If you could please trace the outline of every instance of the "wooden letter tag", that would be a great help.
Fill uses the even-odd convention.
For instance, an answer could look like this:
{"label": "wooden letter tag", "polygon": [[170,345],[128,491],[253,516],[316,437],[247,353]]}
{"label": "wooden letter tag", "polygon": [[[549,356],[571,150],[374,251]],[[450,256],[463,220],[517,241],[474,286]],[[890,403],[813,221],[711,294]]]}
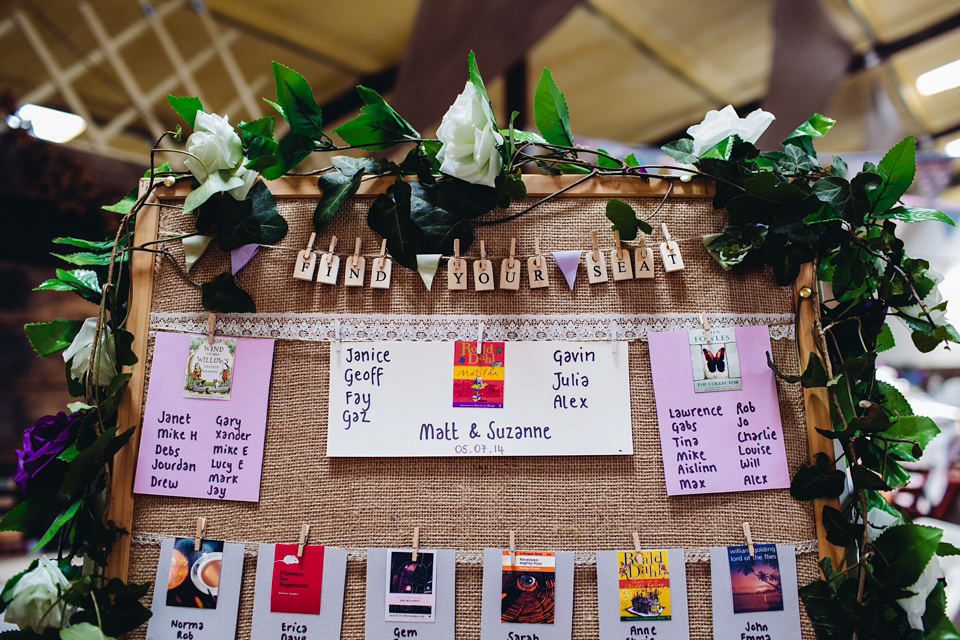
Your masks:
{"label": "wooden letter tag", "polygon": [[481,259],[474,262],[474,273],[475,287],[476,291],[489,291],[494,290],[495,286],[494,281],[494,274],[492,268],[492,261],[485,259]]}
{"label": "wooden letter tag", "polygon": [[313,281],[317,258],[317,254],[309,249],[305,249],[298,252],[293,278],[308,281]]}
{"label": "wooden letter tag", "polygon": [[549,286],[548,273],[546,266],[546,259],[541,255],[536,255],[528,258],[528,267],[529,285],[531,289],[543,288]]}
{"label": "wooden letter tag", "polygon": [[644,247],[635,249],[636,279],[647,279],[655,277],[655,270],[654,253],[652,248]]}
{"label": "wooden letter tag", "polygon": [[596,284],[608,281],[608,273],[605,259],[602,252],[598,250],[594,251],[586,251],[586,265],[589,284]]}
{"label": "wooden letter tag", "polygon": [[665,271],[670,272],[684,269],[684,264],[680,252],[678,243],[675,241],[660,242],[659,248]]}
{"label": "wooden letter tag", "polygon": [[365,273],[365,258],[361,256],[351,256],[347,258],[344,285],[350,287],[362,287],[364,283]]}
{"label": "wooden letter tag", "polygon": [[624,249],[619,249],[613,248],[610,253],[610,259],[613,276],[614,281],[633,279],[633,271],[628,250]]}
{"label": "wooden letter tag", "polygon": [[515,258],[507,258],[502,261],[500,276],[500,289],[513,290],[519,290],[519,282],[521,267],[521,261]]}
{"label": "wooden letter tag", "polygon": [[467,290],[467,262],[462,258],[454,258],[448,261],[447,270],[448,290]]}
{"label": "wooden letter tag", "polygon": [[336,285],[337,281],[340,263],[340,256],[329,253],[322,255],[319,266],[317,276],[317,282],[332,285]]}
{"label": "wooden letter tag", "polygon": [[386,289],[390,288],[392,269],[392,260],[382,255],[373,259],[370,284],[370,288]]}

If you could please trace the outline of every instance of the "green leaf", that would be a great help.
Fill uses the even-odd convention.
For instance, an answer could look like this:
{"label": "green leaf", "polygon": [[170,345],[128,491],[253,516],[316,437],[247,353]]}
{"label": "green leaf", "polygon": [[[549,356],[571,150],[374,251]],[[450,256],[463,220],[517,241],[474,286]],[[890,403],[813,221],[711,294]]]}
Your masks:
{"label": "green leaf", "polygon": [[67,237],[57,237],[52,240],[53,243],[71,246],[92,251],[109,252],[112,250],[114,243],[113,239],[99,240],[99,241]]}
{"label": "green leaf", "polygon": [[960,556],[960,548],[959,548],[951,543],[941,541],[937,547],[936,555],[940,557],[953,556]]}
{"label": "green leaf", "polygon": [[610,158],[611,154],[607,151],[601,148],[598,148],[596,158],[597,166],[601,168],[609,168],[616,169],[621,168],[619,164]]}
{"label": "green leaf", "polygon": [[81,495],[103,471],[103,465],[108,463],[133,434],[137,427],[132,427],[123,432],[118,434],[118,426],[114,426],[105,431],[89,446],[81,450],[70,464],[62,484],[62,491],[65,496]]}
{"label": "green leaf", "polygon": [[617,199],[611,199],[607,202],[606,209],[606,217],[613,223],[612,230],[619,231],[621,240],[626,241],[632,241],[636,239],[638,230],[646,234],[650,234],[653,230],[651,225],[646,221],[637,217],[635,210],[629,204]]}
{"label": "green leaf", "polygon": [[315,100],[311,88],[305,79],[297,72],[285,66],[274,61],[272,65],[274,74],[277,99],[282,114],[287,120],[293,133],[299,134],[314,140],[321,140],[324,136],[322,129],[322,113]]}
{"label": "green leaf", "polygon": [[495,180],[495,194],[497,199],[498,205],[504,208],[509,207],[511,202],[523,202],[526,198],[527,190],[519,170],[514,173],[498,175]]}
{"label": "green leaf", "polygon": [[454,214],[436,205],[430,198],[431,193],[419,182],[410,183],[411,190],[410,219],[419,229],[419,253],[425,254],[436,253],[450,256],[453,252],[455,239],[459,239],[461,252],[465,252],[473,242],[474,237],[472,227],[468,220]]}
{"label": "green leaf", "polygon": [[411,186],[399,178],[387,189],[386,193],[378,195],[369,211],[367,220],[370,228],[386,239],[389,252],[396,262],[405,267],[415,270],[417,266],[417,248],[416,243],[417,227],[411,219]]}
{"label": "green leaf", "polygon": [[183,213],[188,213],[195,210],[208,200],[213,194],[224,192],[242,186],[244,183],[243,179],[236,175],[232,175],[225,171],[216,171],[209,174],[204,182],[198,187],[190,192],[185,199]]}
{"label": "green leaf", "polygon": [[232,274],[227,271],[216,276],[212,280],[201,285],[201,302],[204,309],[215,312],[224,313],[255,313],[255,304],[251,296],[237,285]]}
{"label": "green leaf", "polygon": [[267,168],[275,164],[278,144],[273,138],[275,126],[275,119],[272,115],[249,122],[241,122],[238,128],[245,156],[248,160],[244,167],[252,170],[259,171]]}
{"label": "green leaf", "polygon": [[33,349],[39,356],[43,357],[62,350],[68,347],[79,332],[82,325],[81,321],[60,318],[44,323],[29,323],[24,326],[24,330]]}
{"label": "green leaf", "polygon": [[99,303],[102,292],[96,271],[84,269],[66,270],[56,269],[57,278],[46,280],[33,290],[38,291],[65,291],[74,292],[82,298],[91,302]]}
{"label": "green leaf", "polygon": [[886,483],[881,475],[875,471],[859,464],[852,467],[851,471],[851,475],[855,488],[860,489],[883,491],[889,491],[892,487]]}
{"label": "green leaf", "polygon": [[357,192],[362,178],[365,172],[362,167],[349,177],[339,171],[321,174],[318,179],[318,186],[322,193],[315,210],[313,217],[314,228],[318,233],[338,214],[343,204]]}
{"label": "green leaf", "polygon": [[784,147],[788,140],[802,136],[816,137],[820,137],[826,134],[836,123],[834,119],[815,113],[812,117],[795,129],[783,142]]}
{"label": "green leaf", "polygon": [[790,486],[790,495],[798,500],[810,500],[827,497],[837,497],[842,493],[845,482],[845,476],[843,472],[836,469],[831,469],[831,461],[825,453],[816,453],[814,464],[803,464],[796,472]]}
{"label": "green leaf", "polygon": [[[71,254],[63,254],[51,253],[52,256],[59,258],[67,263],[79,266],[105,266],[110,264],[111,254],[87,252],[76,252]],[[125,253],[117,256],[117,262],[122,262],[126,261]]]}
{"label": "green leaf", "polygon": [[818,180],[813,187],[813,193],[819,200],[829,205],[838,211],[843,212],[850,210],[852,202],[852,195],[851,186],[849,182],[843,178],[835,177],[828,177]]}
{"label": "green leaf", "polygon": [[[481,75],[479,69],[474,52],[471,50],[468,55],[468,60],[469,80],[486,101],[490,104],[490,101]],[[492,112],[492,104],[491,106],[491,114]]]}
{"label": "green leaf", "polygon": [[195,127],[196,112],[201,111],[206,112],[199,98],[186,96],[179,97],[171,94],[167,94],[167,100],[173,108],[184,120],[191,128]]}
{"label": "green leaf", "polygon": [[848,165],[840,156],[832,156],[830,168],[832,175],[839,177],[845,177],[848,171]]}
{"label": "green leaf", "polygon": [[[542,144],[547,142],[539,133],[513,129],[513,141],[522,143],[525,142],[538,143]],[[506,140],[510,135],[510,129],[501,129],[500,133]]]}
{"label": "green leaf", "polygon": [[384,162],[368,157],[362,157],[358,158],[347,156],[334,156],[331,160],[331,164],[345,176],[351,177],[361,170],[367,174],[375,174],[383,172],[386,168]]}
{"label": "green leaf", "polygon": [[23,531],[28,518],[28,511],[33,506],[27,501],[22,501],[5,514],[0,522],[0,531]]}
{"label": "green leaf", "polygon": [[700,159],[711,159],[728,160],[733,149],[736,144],[740,140],[738,136],[729,136],[700,154]]}
{"label": "green leaf", "polygon": [[862,538],[863,532],[863,524],[858,524],[850,522],[839,510],[828,505],[824,505],[822,512],[822,520],[828,542],[841,547],[846,547],[853,544],[858,540]]}
{"label": "green leaf", "polygon": [[625,164],[630,167],[640,166],[640,164],[636,157],[634,153],[629,153],[624,159]]}
{"label": "green leaf", "polygon": [[216,229],[218,245],[224,251],[230,251],[246,244],[274,244],[286,235],[288,228],[287,222],[277,211],[276,202],[269,190],[262,181],[258,181],[252,187],[244,200],[238,201],[228,196],[209,200],[201,206],[197,221],[198,232],[209,233],[212,227]]}
{"label": "green leaf", "polygon": [[906,205],[899,205],[880,213],[872,216],[877,219],[893,219],[903,221],[910,223],[924,221],[934,220],[946,223],[952,226],[956,226],[954,220],[944,213],[938,210],[928,209]]}
{"label": "green leaf", "polygon": [[566,146],[573,146],[573,135],[571,129],[567,103],[564,95],[557,86],[549,69],[545,68],[542,73],[535,91],[534,100],[534,119],[541,134],[546,141],[551,144]]}
{"label": "green leaf", "polygon": [[931,418],[920,416],[903,415],[882,434],[887,437],[892,438],[911,440],[917,443],[920,451],[915,451],[912,443],[892,443],[888,450],[900,459],[907,461],[916,461],[920,456],[918,455],[941,430]]}
{"label": "green leaf", "polygon": [[82,504],[82,498],[73,503],[55,519],[45,533],[41,537],[36,544],[31,553],[36,553],[52,540],[59,530],[74,517]]}
{"label": "green leaf", "polygon": [[309,137],[292,131],[282,138],[278,143],[276,154],[276,162],[271,166],[264,168],[261,172],[263,179],[273,180],[282,176],[295,167],[313,152],[315,147],[313,140]]}
{"label": "green leaf", "polygon": [[696,163],[699,159],[693,152],[694,147],[692,138],[683,138],[662,146],[661,150],[681,164],[689,165]]}
{"label": "green leaf", "polygon": [[873,544],[878,556],[874,563],[874,574],[880,581],[888,586],[902,589],[907,588],[915,583],[935,553],[943,533],[939,528],[909,524],[890,526],[880,534]]}
{"label": "green leaf", "polygon": [[905,193],[912,183],[916,172],[916,142],[912,135],[907,137],[887,152],[877,166],[878,172],[883,180],[883,184],[874,203],[873,212],[882,213],[894,206],[901,196]]}
{"label": "green leaf", "polygon": [[408,123],[375,91],[361,85],[356,88],[365,105],[360,111],[358,117],[333,130],[350,145],[360,146],[369,151],[387,150],[401,141],[419,139],[420,134]]}
{"label": "green leaf", "polygon": [[895,341],[892,330],[888,324],[884,323],[877,338],[876,351],[878,354],[888,350],[894,346],[895,346]]}

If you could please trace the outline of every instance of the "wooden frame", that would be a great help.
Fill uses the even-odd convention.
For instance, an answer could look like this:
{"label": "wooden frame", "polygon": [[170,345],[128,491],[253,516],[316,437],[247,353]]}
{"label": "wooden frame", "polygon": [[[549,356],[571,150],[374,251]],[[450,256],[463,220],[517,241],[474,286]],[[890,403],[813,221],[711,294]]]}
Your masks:
{"label": "wooden frame", "polygon": [[[132,369],[133,376],[119,408],[118,425],[139,424],[142,415],[150,312],[153,291],[154,253],[134,252],[130,263],[134,288],[131,300],[129,329],[134,335],[133,350],[140,364]],[[714,191],[711,181],[696,178],[689,182],[674,181],[672,191],[668,179],[630,177],[596,177],[564,192],[576,196],[621,197],[652,197],[669,195],[684,198],[711,198]],[[131,440],[132,445],[122,448],[115,458],[107,517],[123,530],[130,531],[133,523],[133,483],[139,440],[139,430]],[[798,317],[796,340],[804,368],[811,353],[818,353],[813,333],[815,297],[804,298],[800,294],[802,287],[815,287],[812,264],[805,264],[794,286]],[[809,454],[811,462],[818,451],[832,454],[832,442],[816,432],[816,425],[829,425],[828,397],[825,389],[803,389]],[[318,192],[315,176],[288,176],[268,183],[275,197],[286,198],[315,197]],[[529,197],[542,197],[551,194],[583,177],[531,175],[523,177]],[[839,565],[844,550],[827,542],[822,520],[823,505],[838,507],[837,500],[817,499],[814,504],[819,556],[832,558],[835,567]],[[145,206],[138,215],[134,244],[157,240],[159,228],[159,206]],[[130,552],[130,536],[123,533],[113,548],[106,571],[108,577],[127,578]],[[170,188],[158,187],[147,205],[184,198],[191,189],[185,181]],[[372,197],[386,190],[394,178],[381,177],[365,181],[360,188],[359,196]],[[149,180],[143,179],[140,186],[141,196],[147,188]]]}

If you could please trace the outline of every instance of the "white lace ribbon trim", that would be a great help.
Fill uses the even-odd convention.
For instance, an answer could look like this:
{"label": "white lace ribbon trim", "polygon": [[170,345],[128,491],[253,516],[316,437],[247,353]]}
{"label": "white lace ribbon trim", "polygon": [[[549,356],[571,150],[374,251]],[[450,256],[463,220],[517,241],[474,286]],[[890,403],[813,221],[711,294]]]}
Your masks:
{"label": "white lace ribbon trim", "polygon": [[[217,314],[216,331],[220,335],[312,341],[441,341],[477,339],[479,325],[483,323],[483,339],[501,341],[569,341],[646,340],[646,333],[701,328],[700,315],[692,313],[641,314],[480,315],[474,314],[440,315],[293,313]],[[769,326],[771,339],[794,339],[794,314],[755,313],[751,314],[713,313],[705,315],[711,327]],[[150,330],[205,333],[208,313],[152,312],[150,318]]]}
{"label": "white lace ribbon trim", "polygon": [[[139,546],[160,546],[163,539],[171,536],[166,536],[156,533],[134,532],[130,535],[132,543]],[[483,565],[483,550],[456,550],[456,559],[458,564],[467,565]],[[684,549],[685,561],[689,563],[710,562],[710,547],[693,547]],[[794,542],[778,543],[789,544],[795,547],[796,555],[802,555],[815,552],[819,549],[816,539]],[[574,555],[575,565],[596,566],[596,551],[575,550]],[[246,556],[255,557],[258,553],[259,541],[242,541],[224,540],[229,543],[236,543],[244,545]],[[367,552],[366,548],[353,548],[347,547],[348,560],[366,562]],[[675,548],[670,545],[662,545],[663,548]]]}

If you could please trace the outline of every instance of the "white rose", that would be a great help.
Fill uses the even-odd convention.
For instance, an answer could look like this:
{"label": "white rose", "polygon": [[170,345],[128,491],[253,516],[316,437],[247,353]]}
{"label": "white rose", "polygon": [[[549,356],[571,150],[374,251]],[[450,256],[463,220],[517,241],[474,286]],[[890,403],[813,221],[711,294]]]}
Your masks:
{"label": "white rose", "polygon": [[70,584],[57,565],[46,557],[41,556],[36,567],[21,577],[9,595],[10,599],[4,614],[4,621],[16,625],[22,629],[28,627],[39,633],[50,627],[59,628],[69,621],[76,608],[58,600]]}
{"label": "white rose", "polygon": [[228,116],[221,116],[198,111],[194,125],[194,132],[187,138],[187,151],[193,156],[187,156],[184,162],[199,182],[203,183],[212,172],[225,171],[242,179],[244,184],[226,191],[237,200],[243,200],[256,180],[259,174],[242,166],[245,161],[240,138],[228,122]]}
{"label": "white rose", "polygon": [[[927,269],[926,276],[930,278],[934,281],[934,286],[927,295],[923,298],[923,302],[935,324],[940,325],[946,324],[946,312],[942,309],[933,309],[943,302],[943,297],[939,289],[940,283],[944,280],[944,275],[932,269]],[[919,304],[914,304],[909,306],[899,308],[898,311],[911,317],[926,320],[927,318]]]}
{"label": "white rose", "polygon": [[751,143],[755,143],[776,117],[758,108],[742,120],[730,104],[721,110],[709,110],[700,124],[691,126],[687,129],[687,133],[693,138],[693,155],[699,156],[723,140],[733,135],[737,135],[741,140]]}
{"label": "white rose", "polygon": [[459,95],[443,117],[437,136],[442,143],[436,159],[441,162],[440,172],[473,183],[492,187],[501,170],[502,160],[498,146],[505,141],[496,129],[493,113],[488,102],[477,90],[472,83],[467,82],[464,91]]}
{"label": "white rose", "polygon": [[[63,351],[64,362],[72,362],[70,366],[70,375],[76,380],[80,381],[88,371],[90,355],[93,349],[93,344],[97,318],[88,318],[84,322],[80,330],[69,347]],[[96,381],[99,386],[107,386],[116,373],[115,346],[109,327],[103,326],[100,337],[100,351],[97,358],[98,372]]]}

